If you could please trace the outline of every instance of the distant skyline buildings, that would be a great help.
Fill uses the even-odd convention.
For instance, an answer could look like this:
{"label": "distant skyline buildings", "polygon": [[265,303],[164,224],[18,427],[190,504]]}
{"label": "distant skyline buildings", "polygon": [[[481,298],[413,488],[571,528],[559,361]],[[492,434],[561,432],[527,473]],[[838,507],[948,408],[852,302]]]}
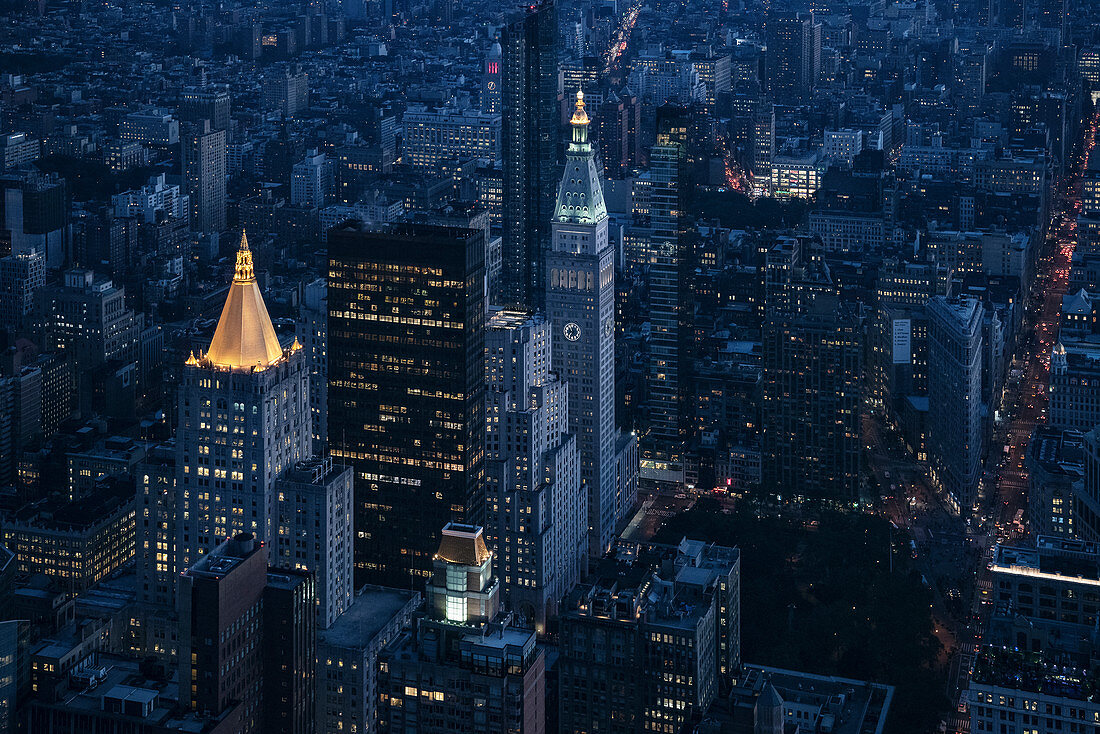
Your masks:
{"label": "distant skyline buildings", "polygon": [[[0,92],[0,616],[0,718],[35,734],[86,728],[238,734],[653,732],[926,731],[940,726],[986,734],[1003,722],[1052,734],[1092,717],[1100,529],[1100,155],[1093,150],[1100,88],[1100,3],[1036,0],[832,4],[710,0],[614,3],[358,0],[332,5],[75,4],[64,9],[36,0],[7,4]],[[938,655],[931,637],[966,639],[976,624],[984,631],[977,647]],[[791,671],[783,652],[831,659],[830,671]],[[1011,536],[983,560],[965,537]],[[923,588],[943,591],[944,604],[928,609]]]}
{"label": "distant skyline buildings", "polygon": [[191,224],[195,230],[205,233],[219,232],[226,228],[226,131],[213,128],[209,120],[186,124],[180,138],[183,182],[191,205]]}
{"label": "distant skyline buildings", "polygon": [[765,59],[765,77],[768,91],[777,104],[798,104],[806,102],[816,85],[821,62],[821,25],[814,20],[813,14],[774,9],[768,11],[765,23],[765,33],[767,48]]}

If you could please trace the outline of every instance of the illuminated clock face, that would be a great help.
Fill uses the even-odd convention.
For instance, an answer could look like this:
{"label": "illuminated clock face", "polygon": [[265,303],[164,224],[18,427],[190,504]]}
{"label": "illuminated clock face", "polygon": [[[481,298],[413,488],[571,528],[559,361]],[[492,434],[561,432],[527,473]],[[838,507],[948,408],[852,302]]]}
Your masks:
{"label": "illuminated clock face", "polygon": [[493,81],[489,81],[487,84],[487,88],[490,92],[491,91],[495,90],[497,84]]}
{"label": "illuminated clock face", "polygon": [[563,329],[563,333],[566,339],[574,342],[580,339],[581,333],[580,326],[574,322],[568,322]]}

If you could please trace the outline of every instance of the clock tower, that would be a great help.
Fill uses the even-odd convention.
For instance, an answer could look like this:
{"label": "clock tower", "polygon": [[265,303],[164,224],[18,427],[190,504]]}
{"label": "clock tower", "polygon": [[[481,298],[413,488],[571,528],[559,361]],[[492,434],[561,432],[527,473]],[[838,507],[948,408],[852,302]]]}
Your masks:
{"label": "clock tower", "polygon": [[614,404],[615,325],[614,320],[615,273],[614,252],[608,241],[607,213],[601,184],[588,133],[589,122],[582,92],[577,93],[576,109],[570,122],[572,137],[552,219],[551,249],[546,258],[546,307],[553,329],[552,367],[568,384],[569,428],[577,436],[581,463],[581,477],[589,492],[589,555],[599,557],[608,550],[626,503],[632,510],[633,498],[624,504],[618,485]]}
{"label": "clock tower", "polygon": [[483,63],[482,76],[480,108],[483,113],[494,114],[499,114],[501,110],[502,50],[499,42],[494,41]]}

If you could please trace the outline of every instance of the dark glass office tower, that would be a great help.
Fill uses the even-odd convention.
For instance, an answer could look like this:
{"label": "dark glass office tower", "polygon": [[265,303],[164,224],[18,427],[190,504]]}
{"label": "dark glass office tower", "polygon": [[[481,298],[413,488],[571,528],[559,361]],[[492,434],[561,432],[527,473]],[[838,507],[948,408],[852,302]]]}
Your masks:
{"label": "dark glass office tower", "polygon": [[328,303],[329,395],[328,407],[331,454],[355,468],[356,567],[358,580],[419,588],[430,571],[441,528],[451,521],[464,521],[480,512],[477,493],[482,473],[484,433],[484,326],[485,320],[484,231],[404,223],[384,231],[368,231],[360,225],[347,225],[330,233]]}
{"label": "dark glass office tower", "polygon": [[767,87],[777,104],[785,105],[806,103],[811,96],[820,67],[820,24],[815,24],[812,14],[774,11],[768,13],[766,21],[766,41],[765,72]]}
{"label": "dark glass office tower", "polygon": [[503,171],[503,234],[502,305],[541,308],[545,282],[545,252],[550,248],[550,224],[553,214],[560,171],[557,165],[560,142],[560,106],[558,100],[558,25],[554,0],[544,0],[518,9],[502,31],[501,44],[503,52],[502,103]]}
{"label": "dark glass office tower", "polygon": [[689,141],[690,116],[687,110],[663,106],[659,111],[657,143],[650,151],[650,166],[652,186],[650,243],[653,261],[649,272],[650,352],[647,373],[647,424],[642,440],[641,478],[650,482],[677,483],[684,479],[683,446],[686,437],[684,407],[687,381],[685,351],[691,318],[690,290],[684,240],[684,223],[680,215],[686,208],[686,197],[690,184],[687,175],[686,149]]}
{"label": "dark glass office tower", "polygon": [[763,365],[762,443],[764,487],[786,499],[804,499],[848,508],[860,498],[862,454],[860,416],[863,361],[863,323],[856,305],[843,301],[825,263],[808,240],[784,237],[767,253],[765,268],[765,317],[762,335]]}

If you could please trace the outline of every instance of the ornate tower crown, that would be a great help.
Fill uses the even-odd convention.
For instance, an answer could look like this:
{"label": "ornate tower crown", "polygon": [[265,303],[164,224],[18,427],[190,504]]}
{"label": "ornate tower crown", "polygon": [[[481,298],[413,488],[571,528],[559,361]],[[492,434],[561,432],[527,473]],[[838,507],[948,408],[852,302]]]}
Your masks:
{"label": "ornate tower crown", "polygon": [[570,123],[573,129],[573,142],[576,144],[583,144],[587,143],[587,136],[589,121],[585,108],[584,95],[582,90],[578,90],[576,96],[576,101],[575,110],[571,119]]}
{"label": "ornate tower crown", "polygon": [[606,210],[599,173],[595,163],[592,146],[588,139],[589,119],[585,107],[583,91],[578,91],[576,97],[576,107],[570,122],[572,129],[572,140],[567,149],[567,160],[559,190],[553,221],[580,224],[591,224],[607,218]]}
{"label": "ornate tower crown", "polygon": [[237,253],[233,279],[209,349],[203,363],[217,368],[247,370],[262,370],[273,365],[283,357],[283,350],[279,343],[256,280],[252,256],[246,236],[242,231],[240,246]]}
{"label": "ornate tower crown", "polygon": [[254,280],[255,276],[252,256],[245,231],[242,228],[241,242],[236,257],[236,262],[234,276],[234,282],[245,282]]}

